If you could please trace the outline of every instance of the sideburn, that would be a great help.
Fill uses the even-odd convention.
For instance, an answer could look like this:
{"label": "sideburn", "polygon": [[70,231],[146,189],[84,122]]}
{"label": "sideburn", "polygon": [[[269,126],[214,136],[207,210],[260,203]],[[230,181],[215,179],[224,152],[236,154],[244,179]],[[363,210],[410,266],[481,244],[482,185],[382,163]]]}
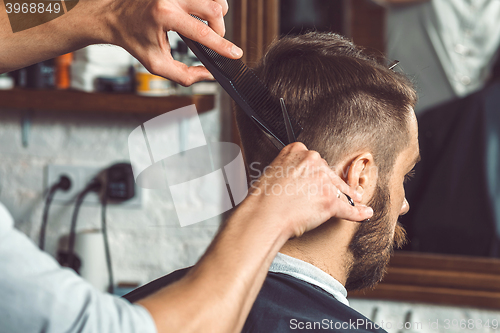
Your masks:
{"label": "sideburn", "polygon": [[[374,287],[377,283],[381,281],[386,271],[386,267],[393,252],[393,241],[391,223],[388,216],[390,204],[390,195],[387,186],[382,187],[378,185],[374,196],[368,204],[374,211],[374,216],[367,222],[362,224],[354,236],[349,246],[350,251],[353,255],[353,259],[348,270],[349,274],[346,283],[346,288],[348,291]],[[400,225],[398,230],[397,226],[394,241],[402,242],[402,237],[404,240],[404,231]]]}

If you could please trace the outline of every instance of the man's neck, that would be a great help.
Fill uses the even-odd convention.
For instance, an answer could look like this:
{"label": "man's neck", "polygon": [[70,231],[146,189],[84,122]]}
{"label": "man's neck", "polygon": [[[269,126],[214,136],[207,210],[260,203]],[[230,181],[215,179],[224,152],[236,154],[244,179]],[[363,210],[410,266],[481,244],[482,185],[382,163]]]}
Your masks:
{"label": "man's neck", "polygon": [[299,259],[315,266],[327,273],[345,286],[349,270],[351,259],[348,249],[348,245],[352,238],[353,233],[352,222],[340,220],[334,221],[330,220],[321,226],[309,232],[298,238],[291,239],[281,248],[280,252],[289,256]]}

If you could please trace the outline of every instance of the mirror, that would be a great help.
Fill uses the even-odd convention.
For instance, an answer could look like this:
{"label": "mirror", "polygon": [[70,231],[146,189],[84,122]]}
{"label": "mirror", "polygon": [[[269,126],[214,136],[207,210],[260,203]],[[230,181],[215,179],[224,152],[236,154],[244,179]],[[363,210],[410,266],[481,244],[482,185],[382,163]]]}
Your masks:
{"label": "mirror", "polygon": [[407,215],[401,218],[411,241],[404,250],[421,252],[489,257],[500,257],[499,241],[500,231],[500,196],[498,191],[499,161],[500,146],[496,143],[500,126],[497,116],[500,101],[499,97],[500,81],[495,79],[494,70],[500,37],[499,16],[491,17],[500,14],[500,5],[492,3],[476,8],[469,4],[452,4],[446,1],[433,0],[424,2],[410,1],[408,5],[398,5],[389,0],[386,12],[386,52],[389,58],[400,60],[400,67],[415,83],[420,98],[415,108],[419,123],[419,137],[422,160],[415,168],[415,178],[406,186],[407,197],[412,207]]}
{"label": "mirror", "polygon": [[279,27],[280,35],[299,34],[311,30],[336,32],[340,34],[345,33],[344,24],[344,13],[345,3],[342,1],[333,1],[311,0],[304,1],[298,0],[280,0],[280,14],[279,12],[280,21]]}

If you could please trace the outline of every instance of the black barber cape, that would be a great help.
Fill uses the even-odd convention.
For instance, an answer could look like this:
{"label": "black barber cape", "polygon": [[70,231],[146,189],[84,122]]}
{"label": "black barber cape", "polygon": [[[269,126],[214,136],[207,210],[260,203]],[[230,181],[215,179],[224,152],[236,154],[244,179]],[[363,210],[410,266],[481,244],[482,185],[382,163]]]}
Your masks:
{"label": "black barber cape", "polygon": [[[332,295],[318,287],[285,274],[269,272],[262,288],[253,306],[242,331],[248,333],[314,332],[386,332],[361,314],[335,299]],[[190,268],[176,271],[141,287],[123,297],[131,302],[135,302],[172,283],[183,277]]]}

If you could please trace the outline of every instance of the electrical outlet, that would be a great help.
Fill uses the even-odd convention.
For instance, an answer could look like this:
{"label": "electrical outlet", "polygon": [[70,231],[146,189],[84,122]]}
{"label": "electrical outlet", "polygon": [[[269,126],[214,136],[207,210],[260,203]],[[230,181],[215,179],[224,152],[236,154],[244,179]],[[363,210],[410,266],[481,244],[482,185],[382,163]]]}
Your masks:
{"label": "electrical outlet", "polygon": [[[71,188],[67,191],[57,191],[54,196],[53,201],[58,203],[67,204],[73,204],[80,192],[83,191],[90,181],[106,168],[108,166],[100,167],[79,166],[69,165],[48,165],[47,168],[45,189],[47,189],[54,184],[58,182],[61,176],[67,176],[71,181]],[[119,203],[120,206],[134,208],[141,208],[142,204],[142,188],[135,186],[135,195],[132,199]],[[89,204],[100,205],[99,194],[91,192],[85,198],[83,202],[85,204]]]}

